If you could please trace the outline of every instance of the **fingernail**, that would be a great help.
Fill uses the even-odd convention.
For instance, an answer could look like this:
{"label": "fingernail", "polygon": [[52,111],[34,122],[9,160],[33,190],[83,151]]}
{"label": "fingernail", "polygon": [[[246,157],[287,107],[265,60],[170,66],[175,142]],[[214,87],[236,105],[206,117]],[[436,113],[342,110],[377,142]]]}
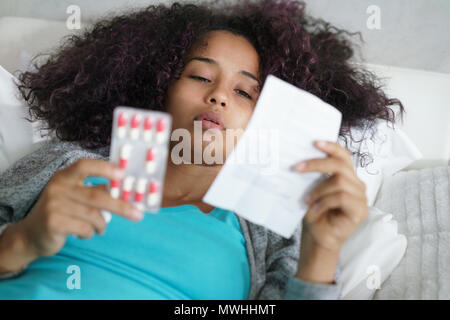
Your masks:
{"label": "fingernail", "polygon": [[113,174],[115,178],[120,179],[124,178],[125,176],[125,171],[122,169],[116,168],[115,170],[114,168]]}
{"label": "fingernail", "polygon": [[327,142],[325,141],[318,141],[317,143],[319,147],[326,148],[327,146]]}
{"label": "fingernail", "polygon": [[306,164],[305,162],[301,162],[297,164],[296,163],[295,169],[301,171],[305,169],[306,168]]}
{"label": "fingernail", "polygon": [[311,198],[311,195],[307,195],[305,198],[305,202],[306,204],[310,204],[312,196]]}
{"label": "fingernail", "polygon": [[320,207],[320,203],[316,203],[313,207],[313,211],[318,211]]}
{"label": "fingernail", "polygon": [[143,217],[143,212],[141,210],[137,209],[132,209],[130,212],[131,217],[135,220],[141,220]]}

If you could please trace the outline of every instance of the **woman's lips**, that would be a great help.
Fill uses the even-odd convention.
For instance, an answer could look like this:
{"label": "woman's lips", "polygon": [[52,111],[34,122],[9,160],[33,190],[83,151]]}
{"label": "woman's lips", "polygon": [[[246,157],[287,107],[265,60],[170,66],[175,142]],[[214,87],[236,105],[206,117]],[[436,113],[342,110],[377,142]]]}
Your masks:
{"label": "woman's lips", "polygon": [[214,122],[209,120],[203,119],[202,122],[202,129],[217,129],[222,130],[222,128],[219,124],[215,123]]}
{"label": "woman's lips", "polygon": [[202,128],[205,129],[214,129],[225,130],[225,128],[223,120],[220,114],[216,112],[212,111],[208,111],[201,114],[195,117],[194,121],[201,121],[202,123]]}

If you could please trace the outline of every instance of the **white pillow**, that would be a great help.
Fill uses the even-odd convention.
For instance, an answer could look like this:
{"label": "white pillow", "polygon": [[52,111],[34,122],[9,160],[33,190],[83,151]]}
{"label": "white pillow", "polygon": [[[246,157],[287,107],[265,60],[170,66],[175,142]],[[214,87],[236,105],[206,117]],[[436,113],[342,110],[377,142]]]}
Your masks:
{"label": "white pillow", "polygon": [[368,217],[358,228],[355,232],[344,244],[341,250],[339,258],[339,263],[341,268],[340,279],[342,283],[342,288],[341,299],[358,299],[365,300],[372,299],[375,292],[394,270],[400,262],[406,252],[407,240],[405,236],[398,233],[397,221],[392,220],[392,215],[373,207],[369,207],[369,213]]}
{"label": "white pillow", "polygon": [[[424,158],[422,154],[419,150],[403,131],[399,128],[389,123],[389,126],[385,120],[379,119],[375,125],[376,132],[372,138],[372,129],[368,130],[362,129],[352,128],[351,133],[354,140],[360,141],[362,136],[364,139],[360,142],[354,142],[347,136],[348,149],[353,152],[359,151],[362,154],[369,153],[366,162],[362,167],[358,155],[352,157],[358,178],[362,180],[366,185],[366,194],[368,207],[373,205],[383,180],[383,178],[388,177],[405,168],[418,159]],[[344,138],[339,137],[338,142],[340,145],[345,146]]]}
{"label": "white pillow", "polygon": [[[40,53],[47,53],[52,51],[58,47],[63,41],[63,37],[71,34],[80,32],[83,30],[69,30],[64,21],[55,21],[21,17],[0,17],[0,63],[5,69],[14,74],[21,62],[21,51],[27,52],[30,56],[34,56]],[[44,55],[37,58],[36,62],[45,61],[48,57]]]}
{"label": "white pillow", "polygon": [[39,122],[31,123],[24,119],[29,116],[28,112],[28,108],[25,102],[20,99],[20,95],[13,81],[18,81],[0,65],[0,174],[16,161],[27,154],[39,148],[47,138],[42,138],[39,132],[39,126],[43,123]]}
{"label": "white pillow", "polygon": [[449,106],[450,96],[450,74],[440,73],[382,65],[365,64],[364,67],[372,71],[383,80],[384,90],[388,96],[398,98],[404,105],[406,112],[403,116],[403,122],[399,122],[398,125],[409,137],[423,154],[425,158],[413,164],[408,169],[420,169],[425,167],[446,165],[450,164],[450,110]]}
{"label": "white pillow", "polygon": [[[353,161],[357,175],[366,185],[366,194],[369,211],[368,217],[345,243],[340,252],[341,280],[342,284],[342,299],[372,299],[377,287],[377,281],[380,286],[394,270],[405,254],[407,245],[406,237],[398,233],[396,221],[392,220],[392,214],[384,212],[373,206],[383,181],[406,167],[418,159],[424,157],[418,149],[401,129],[383,120],[377,120],[373,129],[367,130],[352,128],[351,133],[354,140],[359,141],[364,137],[361,142],[354,142],[347,136],[348,149],[353,152],[358,151],[362,154],[369,153],[366,159],[367,163],[361,165],[359,156],[353,155]],[[345,147],[344,139],[340,137],[338,142]],[[376,131],[372,138],[372,130]]]}

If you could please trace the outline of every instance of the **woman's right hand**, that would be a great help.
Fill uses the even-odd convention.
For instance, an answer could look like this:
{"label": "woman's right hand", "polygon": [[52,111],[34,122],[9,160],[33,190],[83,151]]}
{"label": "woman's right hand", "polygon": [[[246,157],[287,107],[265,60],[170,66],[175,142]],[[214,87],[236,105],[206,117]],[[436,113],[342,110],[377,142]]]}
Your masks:
{"label": "woman's right hand", "polygon": [[144,214],[133,205],[120,199],[115,199],[110,196],[105,185],[90,187],[83,186],[84,179],[89,176],[99,176],[111,179],[123,179],[123,173],[117,166],[104,160],[82,159],[62,170],[56,172],[44,189],[32,210],[25,218],[19,221],[27,243],[30,248],[37,257],[54,255],[61,250],[66,241],[66,237],[72,234],[84,239],[92,238],[94,233],[103,234],[106,227],[106,222],[102,215],[101,210],[112,212],[135,221],[140,221]]}

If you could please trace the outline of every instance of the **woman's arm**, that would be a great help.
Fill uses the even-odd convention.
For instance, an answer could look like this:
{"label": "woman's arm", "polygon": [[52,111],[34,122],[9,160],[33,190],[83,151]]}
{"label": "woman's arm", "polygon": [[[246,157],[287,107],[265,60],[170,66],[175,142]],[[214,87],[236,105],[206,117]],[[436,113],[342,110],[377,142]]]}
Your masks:
{"label": "woman's arm", "polygon": [[[252,236],[245,240],[251,242],[255,253],[250,249],[250,254],[255,260],[250,259],[250,263],[254,263],[255,274],[253,278],[256,287],[254,292],[250,294],[250,299],[263,300],[276,300],[283,299],[287,300],[330,299],[339,299],[341,290],[339,282],[339,266],[337,267],[333,284],[325,284],[310,282],[296,277],[298,269],[300,249],[301,245],[302,224],[300,222],[290,239],[284,238],[262,227],[249,223],[248,226]],[[262,285],[259,284],[262,279],[264,281]],[[260,256],[260,252],[265,252]]]}
{"label": "woman's arm", "polygon": [[340,298],[341,288],[339,281],[339,268],[338,264],[339,256],[339,252],[332,252],[324,251],[320,248],[311,246],[312,242],[304,239],[302,234],[300,257],[297,272],[288,282],[286,288],[286,293],[284,299],[292,300],[305,299],[324,300],[329,299],[336,300]]}
{"label": "woman's arm", "polygon": [[0,275],[8,276],[13,272],[17,273],[39,256],[51,255],[59,251],[64,244],[67,234],[73,234],[83,238],[88,238],[92,236],[94,231],[102,232],[105,226],[105,222],[99,210],[104,209],[134,220],[130,213],[134,207],[130,204],[112,199],[107,191],[102,188],[82,188],[83,178],[90,175],[101,176],[113,179],[115,166],[105,161],[84,158],[100,158],[100,155],[80,149],[76,144],[64,143],[50,143],[42,148],[20,160],[0,175],[0,223],[4,232],[0,234]]}
{"label": "woman's arm", "polygon": [[301,168],[295,167],[300,172],[308,172],[315,171],[333,174],[327,179],[316,187],[310,195],[309,208],[302,222],[302,230],[297,229],[291,239],[282,239],[269,246],[266,252],[266,276],[265,283],[258,295],[258,299],[339,299],[341,290],[338,277],[338,267],[339,253],[343,244],[352,234],[363,220],[367,217],[368,209],[364,183],[358,179],[354,170],[350,153],[339,145],[335,143],[330,143],[325,147],[318,147],[327,153],[330,157],[309,160],[306,167]]}
{"label": "woman's arm", "polygon": [[339,282],[339,267],[336,268],[335,273],[334,282],[327,284],[307,281],[298,277],[295,271],[297,266],[298,259],[295,258],[295,253],[298,242],[294,244],[288,244],[284,239],[281,241],[288,245],[273,252],[269,248],[270,254],[267,259],[268,264],[266,266],[265,280],[264,284],[254,298],[260,300],[272,300],[276,299],[293,300],[336,300],[340,298],[341,290],[341,286]]}
{"label": "woman's arm", "polygon": [[300,256],[296,277],[301,280],[324,286],[329,286],[335,284],[335,272],[339,257],[339,253],[345,241],[349,238],[368,215],[368,210],[365,185],[357,176],[353,166],[350,153],[337,143],[331,142],[320,144],[316,142],[316,147],[327,153],[328,157],[310,160],[303,162],[303,166],[296,166],[296,170],[302,173],[316,171],[324,173],[331,173],[330,177],[317,186],[308,196],[306,200],[309,206],[302,222],[303,226],[301,243]]}
{"label": "woman's arm", "polygon": [[314,244],[314,239],[307,239],[311,237],[307,232],[303,232],[302,235],[299,264],[295,277],[303,281],[327,285],[335,284],[335,271],[338,264],[339,256],[339,251],[326,250]]}
{"label": "woman's arm", "polygon": [[339,281],[339,267],[336,268],[334,283],[330,284],[323,284],[315,282],[310,282],[300,279],[296,276],[289,279],[286,285],[284,300],[336,300],[340,299],[341,295],[342,287]]}

